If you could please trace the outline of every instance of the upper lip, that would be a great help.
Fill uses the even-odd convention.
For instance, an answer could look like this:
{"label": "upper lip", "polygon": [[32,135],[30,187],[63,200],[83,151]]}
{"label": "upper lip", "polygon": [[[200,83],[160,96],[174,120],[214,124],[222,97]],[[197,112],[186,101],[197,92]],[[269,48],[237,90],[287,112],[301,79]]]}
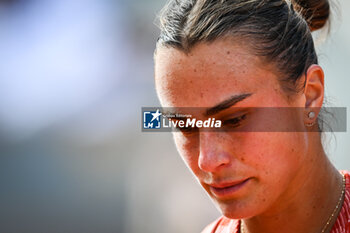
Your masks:
{"label": "upper lip", "polygon": [[250,178],[244,178],[246,179],[236,180],[238,181],[224,182],[216,183],[208,184],[208,185],[213,187],[216,188],[224,188],[236,185],[241,183],[249,179]]}

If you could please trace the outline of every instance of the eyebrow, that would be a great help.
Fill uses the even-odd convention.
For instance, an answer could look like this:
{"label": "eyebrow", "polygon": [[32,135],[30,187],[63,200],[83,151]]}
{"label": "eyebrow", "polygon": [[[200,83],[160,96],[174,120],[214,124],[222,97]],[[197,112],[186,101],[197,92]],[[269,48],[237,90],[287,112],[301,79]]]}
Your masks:
{"label": "eyebrow", "polygon": [[214,115],[232,106],[233,106],[239,102],[240,102],[249,97],[253,94],[251,93],[243,93],[245,94],[240,94],[232,96],[229,98],[223,101],[215,106],[208,109],[207,108],[206,114],[207,116]]}

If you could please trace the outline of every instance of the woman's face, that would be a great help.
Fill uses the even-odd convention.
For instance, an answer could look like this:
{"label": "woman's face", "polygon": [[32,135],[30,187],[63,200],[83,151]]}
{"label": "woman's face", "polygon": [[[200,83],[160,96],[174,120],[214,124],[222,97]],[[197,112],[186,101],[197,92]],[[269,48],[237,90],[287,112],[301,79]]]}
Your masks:
{"label": "woman's face", "polygon": [[[298,191],[297,187],[292,185],[298,170],[302,167],[307,157],[308,142],[305,132],[267,132],[242,131],[234,129],[230,131],[205,132],[201,131],[185,132],[174,132],[174,139],[180,155],[203,187],[225,216],[232,218],[252,217],[264,213],[268,214],[273,212],[278,203],[291,199]],[[301,107],[305,101],[303,94],[297,94],[289,101],[281,89],[272,65],[263,62],[240,43],[235,43],[231,40],[226,39],[208,43],[201,43],[195,46],[188,55],[174,48],[158,47],[155,57],[155,79],[157,92],[163,107],[212,107],[226,101],[226,108],[212,116],[216,119],[228,119],[239,114],[249,107]],[[277,124],[287,125],[292,128],[303,127],[303,114],[290,114],[283,117],[277,117],[278,121],[270,122],[259,113],[252,111],[242,122],[243,127],[262,125]],[[204,116],[199,113],[195,116],[198,120]],[[228,100],[233,100],[227,106]],[[235,102],[234,106],[227,107]]]}

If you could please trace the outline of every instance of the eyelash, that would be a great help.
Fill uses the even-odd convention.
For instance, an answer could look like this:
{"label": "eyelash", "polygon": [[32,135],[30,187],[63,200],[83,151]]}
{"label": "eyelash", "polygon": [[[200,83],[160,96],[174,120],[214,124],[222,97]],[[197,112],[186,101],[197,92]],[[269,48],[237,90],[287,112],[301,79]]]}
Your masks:
{"label": "eyelash", "polygon": [[180,131],[182,133],[186,135],[188,135],[198,132],[198,128],[196,127],[191,128],[193,127],[176,127],[176,129]]}
{"label": "eyelash", "polygon": [[224,121],[223,124],[234,128],[240,126],[241,123],[246,119],[247,115],[248,114],[245,114],[241,115],[237,117],[229,119]]}

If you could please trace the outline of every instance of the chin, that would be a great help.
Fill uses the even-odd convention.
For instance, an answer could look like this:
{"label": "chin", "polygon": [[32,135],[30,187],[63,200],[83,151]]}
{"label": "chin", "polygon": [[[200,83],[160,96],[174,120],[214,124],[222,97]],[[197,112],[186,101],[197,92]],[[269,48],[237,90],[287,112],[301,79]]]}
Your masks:
{"label": "chin", "polygon": [[219,210],[222,214],[224,216],[231,219],[244,219],[253,217],[259,214],[258,211],[259,208],[253,207],[249,207],[243,204],[236,201],[234,202],[236,203],[232,203],[228,204],[226,203],[221,203],[217,202],[217,203]]}
{"label": "chin", "polygon": [[231,204],[225,203],[221,203],[221,202],[216,200],[216,204],[218,208],[222,215],[228,218],[233,219],[239,219],[244,217],[245,215],[246,209],[241,207],[240,206],[238,203],[229,203]]}
{"label": "chin", "polygon": [[250,212],[246,210],[242,210],[244,211],[221,211],[222,215],[226,217],[226,218],[233,219],[245,219],[250,218],[256,216],[256,213]]}

